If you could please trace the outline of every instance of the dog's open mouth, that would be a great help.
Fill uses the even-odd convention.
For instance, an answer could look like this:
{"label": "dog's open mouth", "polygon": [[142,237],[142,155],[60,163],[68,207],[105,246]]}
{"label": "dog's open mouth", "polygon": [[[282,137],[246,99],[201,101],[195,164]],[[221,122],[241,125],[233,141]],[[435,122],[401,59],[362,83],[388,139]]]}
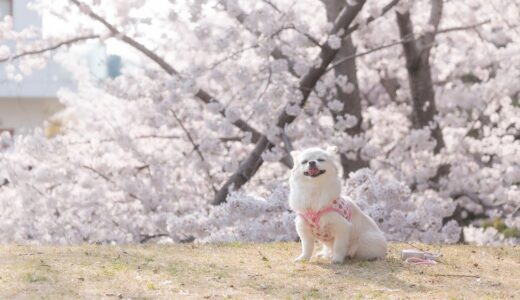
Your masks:
{"label": "dog's open mouth", "polygon": [[327,171],[323,170],[318,169],[320,168],[315,167],[310,167],[306,172],[305,170],[304,175],[307,176],[313,177],[317,177],[325,173]]}

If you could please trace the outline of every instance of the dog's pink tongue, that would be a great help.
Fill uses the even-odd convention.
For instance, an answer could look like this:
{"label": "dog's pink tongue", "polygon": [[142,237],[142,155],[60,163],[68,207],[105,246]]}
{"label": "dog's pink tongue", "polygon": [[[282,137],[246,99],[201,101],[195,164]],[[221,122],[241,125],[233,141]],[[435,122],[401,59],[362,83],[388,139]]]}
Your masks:
{"label": "dog's pink tongue", "polygon": [[311,176],[316,175],[320,172],[319,168],[315,167],[310,167],[312,168],[309,168],[307,172],[311,175]]}

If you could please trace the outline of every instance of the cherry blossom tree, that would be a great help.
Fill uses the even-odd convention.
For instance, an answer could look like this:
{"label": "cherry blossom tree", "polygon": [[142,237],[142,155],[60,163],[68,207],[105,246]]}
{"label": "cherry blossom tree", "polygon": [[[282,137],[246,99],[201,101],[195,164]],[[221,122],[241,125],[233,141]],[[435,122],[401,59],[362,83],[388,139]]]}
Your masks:
{"label": "cherry blossom tree", "polygon": [[[3,133],[0,140],[0,195],[2,223],[6,229],[0,235],[2,241],[45,243],[183,241],[207,242],[240,240],[257,241],[291,240],[296,238],[286,198],[291,149],[334,143],[341,150],[337,163],[343,167],[344,195],[352,198],[375,219],[390,239],[438,242],[476,241],[480,243],[518,242],[520,223],[520,114],[518,77],[519,5],[505,1],[390,0],[386,2],[357,0],[290,1],[286,0],[196,0],[162,1],[35,0],[31,7],[71,23],[71,34],[44,37],[34,27],[16,33],[9,16],[0,23],[0,38],[16,43],[16,47],[0,46],[0,58],[11,80],[19,80],[53,58],[66,68],[77,83],[76,90],[61,90],[58,96],[66,108],[55,117],[61,126],[49,137],[40,128],[29,134],[13,136]],[[139,66],[126,65],[120,77],[99,81],[89,73],[84,63],[69,49],[80,47],[86,42],[117,45],[141,58]]]}

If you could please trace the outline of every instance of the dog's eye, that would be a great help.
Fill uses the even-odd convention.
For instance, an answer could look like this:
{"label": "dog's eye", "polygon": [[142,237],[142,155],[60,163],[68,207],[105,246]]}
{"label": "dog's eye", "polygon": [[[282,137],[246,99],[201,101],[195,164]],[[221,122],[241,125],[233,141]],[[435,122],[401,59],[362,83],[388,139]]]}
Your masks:
{"label": "dog's eye", "polygon": [[302,165],[306,164],[308,161],[309,160],[305,160],[301,162]]}
{"label": "dog's eye", "polygon": [[326,160],[324,159],[320,158],[316,160],[319,162],[323,162]]}

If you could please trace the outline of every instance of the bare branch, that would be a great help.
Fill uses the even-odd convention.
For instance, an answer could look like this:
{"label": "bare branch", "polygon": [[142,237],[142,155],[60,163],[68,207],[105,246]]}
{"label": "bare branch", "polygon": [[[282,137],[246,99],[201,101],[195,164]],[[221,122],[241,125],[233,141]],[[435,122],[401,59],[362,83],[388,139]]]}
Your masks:
{"label": "bare branch", "polygon": [[[232,122],[232,124],[246,133],[249,132],[251,133],[251,142],[255,143],[264,135],[258,131],[247,123],[247,122],[242,119],[239,119]],[[218,100],[214,98],[204,90],[200,89],[195,95],[202,101],[207,104],[214,102],[218,103],[220,107],[225,107]],[[222,109],[218,112],[225,117],[225,110]]]}
{"label": "bare branch", "polygon": [[441,29],[437,30],[436,34],[442,34],[451,32],[456,31],[462,31],[470,29],[473,29],[480,26],[490,23],[491,22],[489,19],[470,25],[462,26],[458,26],[449,28]]}
{"label": "bare branch", "polygon": [[306,37],[310,42],[316,46],[321,47],[321,42],[320,44],[319,40],[318,40],[308,33],[302,31],[293,25],[289,27],[292,29],[297,32]]}
{"label": "bare branch", "polygon": [[221,64],[229,60],[230,59],[234,58],[240,54],[245,52],[259,47],[259,43],[256,43],[256,44],[245,47],[233,52],[234,53],[232,53],[221,59],[220,59],[211,65],[208,69],[213,69],[220,65]]}
{"label": "bare branch", "polygon": [[[272,82],[272,69],[270,65],[269,65],[268,70],[268,76],[267,81],[263,90],[259,95],[257,98],[257,101],[261,100],[267,91]],[[267,63],[269,64],[269,58],[268,60],[267,58]]]}
{"label": "bare branch", "polygon": [[[408,38],[402,39],[398,41],[392,42],[354,55],[344,57],[338,60],[327,69],[327,73],[329,71],[338,65],[342,64],[349,60],[364,56],[374,52],[395,46],[406,42],[417,41],[421,38],[419,37],[417,38]],[[439,30],[436,33],[436,35],[444,34],[453,32],[457,31],[461,31],[475,28],[481,26],[490,22],[490,20],[486,20],[481,22],[470,25],[452,27]]]}
{"label": "bare branch", "polygon": [[410,39],[403,39],[398,41],[387,44],[359,53],[353,55],[347,56],[338,60],[327,68],[326,72],[328,72],[335,68],[335,67],[355,58],[364,56],[377,51],[398,45],[402,44],[402,43],[407,41]]}
{"label": "bare branch", "polygon": [[[150,135],[130,136],[128,137],[133,140],[150,139],[179,139],[180,137],[176,135],[166,135],[148,134]],[[66,144],[68,145],[81,145],[90,144],[93,142],[88,140],[86,141],[77,141]],[[102,139],[95,141],[101,143],[116,142],[116,139],[112,138],[108,138],[106,139]]]}
{"label": "bare branch", "polygon": [[[292,61],[284,54],[283,53],[279,47],[275,47],[271,52],[271,56],[275,59],[283,59],[287,60],[289,66],[289,70],[292,75],[296,77],[299,77],[297,73],[294,70]],[[247,26],[246,25],[246,20],[247,16],[245,12],[240,10],[240,12],[239,13],[234,15],[234,18],[241,24],[250,32],[257,37],[261,37],[262,33]],[[224,10],[228,10],[228,7],[226,1],[221,1],[222,6],[223,4]]]}
{"label": "bare branch", "polygon": [[[85,165],[81,165],[81,167],[86,169],[96,174],[102,178],[106,181],[116,186],[118,186],[116,182],[115,182],[110,178],[106,175],[97,170],[92,167]],[[133,193],[125,192],[132,198],[133,198],[142,202],[142,200],[134,194]]]}
{"label": "bare branch", "polygon": [[283,13],[277,6],[270,1],[268,0],[261,0],[265,3],[271,7],[275,10],[280,13]]}
{"label": "bare branch", "polygon": [[[249,50],[255,49],[259,47],[261,45],[261,41],[256,43],[248,46],[235,51],[221,59],[220,59],[211,65],[212,66],[207,69],[213,69],[224,62],[237,56]],[[297,30],[292,26],[288,26],[286,27],[282,27],[267,37],[266,40],[274,38],[282,32],[289,29],[293,30]]]}
{"label": "bare branch", "polygon": [[107,176],[95,169],[91,167],[86,165],[82,165],[82,167],[96,174],[102,178],[106,181],[111,183],[114,184],[116,183],[113,181]]}
{"label": "bare branch", "polygon": [[220,140],[220,141],[224,143],[227,142],[235,142],[242,141],[243,137],[223,137],[218,139]]}
{"label": "bare branch", "polygon": [[75,44],[75,43],[92,39],[96,39],[100,37],[99,35],[88,35],[86,36],[78,37],[59,42],[53,45],[39,49],[36,50],[24,51],[15,55],[0,59],[0,63],[3,62],[14,60],[26,56],[36,55],[55,50],[61,47],[70,45]]}
{"label": "bare branch", "polygon": [[[203,163],[208,164],[204,156],[200,150],[198,145],[193,138],[190,133],[184,125],[182,121],[172,109],[170,109],[170,111],[173,115],[175,119],[178,123],[181,128],[185,133],[191,144],[192,144],[193,148],[196,152]],[[203,166],[204,170],[205,170],[209,180],[210,180],[213,191],[216,193],[217,191],[213,183],[214,179],[210,172],[209,168],[206,168],[206,166]]]}
{"label": "bare branch", "polygon": [[[381,17],[383,16],[395,6],[400,0],[393,0],[385,6],[383,8],[379,17]],[[361,24],[357,23],[349,28],[346,32],[345,36],[353,32],[359,28]],[[377,17],[370,16],[365,22],[367,25],[371,23],[377,19]]]}

